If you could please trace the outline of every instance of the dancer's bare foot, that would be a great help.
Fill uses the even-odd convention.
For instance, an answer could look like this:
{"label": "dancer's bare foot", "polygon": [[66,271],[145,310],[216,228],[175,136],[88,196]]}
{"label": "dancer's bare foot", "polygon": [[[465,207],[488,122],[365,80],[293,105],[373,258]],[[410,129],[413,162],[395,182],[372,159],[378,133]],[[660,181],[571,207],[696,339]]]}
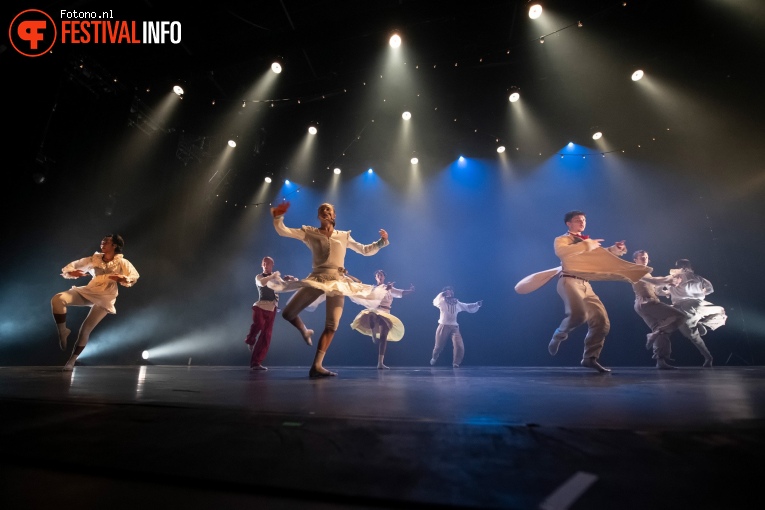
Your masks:
{"label": "dancer's bare foot", "polygon": [[315,330],[311,329],[306,329],[302,331],[302,335],[304,340],[308,346],[312,346],[312,338],[311,338]]}
{"label": "dancer's bare foot", "polygon": [[389,370],[390,368],[382,363],[378,363],[377,368],[379,370]]}
{"label": "dancer's bare foot", "polygon": [[322,367],[312,367],[309,371],[309,378],[316,378],[333,377],[339,375],[336,373],[328,370]]}

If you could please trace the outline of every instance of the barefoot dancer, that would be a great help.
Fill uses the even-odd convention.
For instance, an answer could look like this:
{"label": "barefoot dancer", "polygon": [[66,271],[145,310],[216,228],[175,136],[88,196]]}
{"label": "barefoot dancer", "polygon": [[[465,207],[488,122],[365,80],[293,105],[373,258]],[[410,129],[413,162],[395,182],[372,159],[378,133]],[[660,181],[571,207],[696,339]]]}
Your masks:
{"label": "barefoot dancer", "polygon": [[269,282],[268,286],[282,292],[297,289],[283,311],[282,316],[300,331],[303,338],[308,345],[312,345],[311,336],[314,330],[307,329],[299,316],[300,312],[326,298],[326,316],[325,327],[319,340],[315,357],[309,373],[309,377],[324,377],[338,375],[322,367],[324,357],[337,329],[342,314],[345,296],[349,296],[353,301],[365,306],[370,303],[379,303],[383,297],[382,289],[359,283],[348,277],[344,267],[344,259],[347,247],[364,256],[374,255],[383,247],[389,244],[387,231],[379,230],[381,238],[374,243],[363,245],[352,238],[349,231],[335,230],[335,210],[332,204],[325,203],[320,205],[318,209],[319,228],[308,226],[297,228],[289,228],[284,225],[284,215],[290,206],[289,202],[284,202],[271,209],[274,220],[274,227],[280,236],[298,239],[304,242],[313,253],[312,271],[305,279],[285,284],[281,281]]}
{"label": "barefoot dancer", "polygon": [[364,309],[359,313],[351,324],[351,328],[365,335],[371,336],[374,343],[378,343],[378,369],[389,369],[383,362],[388,341],[399,341],[404,335],[404,325],[399,319],[390,313],[393,298],[401,298],[415,291],[412,284],[408,290],[393,288],[394,282],[385,283],[386,273],[380,269],[375,272],[375,277],[378,287],[383,287],[386,291],[385,296],[377,307]]}

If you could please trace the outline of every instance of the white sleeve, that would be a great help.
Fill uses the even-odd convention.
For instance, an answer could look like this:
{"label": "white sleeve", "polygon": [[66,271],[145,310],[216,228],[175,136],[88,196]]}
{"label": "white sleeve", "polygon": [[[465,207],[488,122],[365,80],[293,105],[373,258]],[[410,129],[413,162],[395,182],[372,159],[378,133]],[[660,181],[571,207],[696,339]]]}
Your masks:
{"label": "white sleeve", "polygon": [[273,223],[275,229],[278,235],[285,237],[289,237],[301,240],[304,240],[305,236],[305,232],[301,229],[291,228],[285,226],[283,221],[284,215],[281,215],[274,218]]}

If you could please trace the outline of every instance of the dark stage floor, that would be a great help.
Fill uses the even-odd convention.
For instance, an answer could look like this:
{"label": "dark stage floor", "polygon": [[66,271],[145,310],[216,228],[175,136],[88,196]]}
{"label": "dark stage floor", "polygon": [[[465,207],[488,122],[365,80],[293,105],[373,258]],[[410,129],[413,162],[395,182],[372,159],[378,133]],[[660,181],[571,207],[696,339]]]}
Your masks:
{"label": "dark stage floor", "polygon": [[70,374],[53,367],[0,367],[0,485],[0,508],[190,508],[353,508],[450,507],[544,509],[754,508],[762,498],[761,475],[765,461],[765,367],[684,368],[669,372],[648,368],[618,368],[604,376],[588,369],[490,367],[440,368],[395,368],[383,372],[370,367],[332,367],[341,373],[336,379],[314,380],[307,378],[307,367],[273,367],[267,372],[252,372],[244,367],[126,366],[79,366]]}

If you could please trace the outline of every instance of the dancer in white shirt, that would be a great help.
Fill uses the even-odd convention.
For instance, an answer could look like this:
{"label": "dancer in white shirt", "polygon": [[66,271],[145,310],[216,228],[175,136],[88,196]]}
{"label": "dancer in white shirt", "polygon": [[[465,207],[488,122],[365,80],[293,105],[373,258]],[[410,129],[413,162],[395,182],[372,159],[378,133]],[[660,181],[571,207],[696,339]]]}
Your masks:
{"label": "dancer in white shirt", "polygon": [[[684,313],[673,307],[661,302],[656,293],[656,287],[673,286],[680,280],[672,276],[660,277],[653,277],[649,274],[632,284],[635,295],[634,309],[652,331],[647,336],[646,349],[653,349],[653,357],[656,361],[656,369],[672,369],[677,368],[667,363],[671,354],[670,335],[680,327],[685,321],[686,317]],[[639,250],[633,253],[633,259],[636,264],[647,266],[649,262],[648,253],[644,250]]]}
{"label": "dancer in white shirt", "polygon": [[109,234],[101,240],[100,251],[90,256],[71,262],[63,268],[61,276],[68,279],[75,279],[89,274],[92,278],[86,286],[74,286],[69,290],[56,294],[51,301],[52,313],[58,329],[60,349],[66,350],[68,336],[70,332],[66,325],[67,306],[86,306],[91,308],[80,328],[73,352],[63,368],[64,372],[73,370],[76,360],[85,347],[93,330],[107,314],[116,314],[115,304],[118,293],[118,284],[127,287],[132,287],[139,278],[139,274],[130,262],[123,257],[124,240],[118,235]]}
{"label": "dancer in white shirt", "polygon": [[284,202],[271,209],[275,229],[280,236],[289,237],[303,241],[313,253],[312,272],[304,279],[289,283],[277,278],[268,282],[268,286],[278,292],[297,290],[285,307],[281,315],[298,329],[307,345],[312,345],[313,330],[307,328],[298,314],[306,308],[313,308],[321,301],[326,300],[326,315],[325,326],[318,343],[316,354],[308,377],[329,377],[338,374],[323,368],[323,359],[337,329],[342,314],[345,296],[364,306],[377,306],[384,296],[384,289],[361,283],[348,275],[344,267],[344,260],[347,248],[366,256],[371,256],[389,244],[387,231],[380,229],[380,240],[365,246],[352,238],[349,231],[335,230],[335,210],[333,204],[323,203],[318,209],[319,228],[308,226],[297,228],[285,227],[283,218],[289,207],[289,202]]}
{"label": "dancer in white shirt", "polygon": [[[275,317],[278,310],[279,295],[272,289],[267,287],[267,283],[280,275],[273,273],[274,263],[273,257],[265,256],[261,262],[263,272],[255,277],[259,298],[252,306],[252,323],[248,334],[245,339],[245,343],[249,346],[251,353],[250,366],[251,370],[268,370],[262,363],[267,354],[270,345]],[[283,281],[297,281],[295,277],[287,275],[283,277]]]}
{"label": "dancer in white shirt", "polygon": [[685,323],[680,326],[679,331],[694,344],[704,358],[703,367],[713,367],[713,358],[705,343],[701,337],[710,330],[715,330],[726,323],[727,316],[723,307],[715,305],[704,298],[715,290],[709,281],[695,273],[688,258],[675,261],[676,269],[670,270],[670,274],[679,278],[679,283],[675,286],[666,286],[657,291],[660,295],[669,296],[673,306],[684,313],[686,317]]}
{"label": "dancer in white shirt", "polygon": [[441,310],[435,337],[435,344],[430,364],[435,365],[439,356],[446,344],[447,339],[451,338],[453,345],[453,367],[458,368],[462,362],[465,352],[463,339],[459,329],[457,318],[458,313],[465,311],[469,313],[476,313],[482,305],[482,300],[474,303],[463,303],[454,297],[454,290],[452,286],[447,286],[437,295],[433,301],[433,305]]}

